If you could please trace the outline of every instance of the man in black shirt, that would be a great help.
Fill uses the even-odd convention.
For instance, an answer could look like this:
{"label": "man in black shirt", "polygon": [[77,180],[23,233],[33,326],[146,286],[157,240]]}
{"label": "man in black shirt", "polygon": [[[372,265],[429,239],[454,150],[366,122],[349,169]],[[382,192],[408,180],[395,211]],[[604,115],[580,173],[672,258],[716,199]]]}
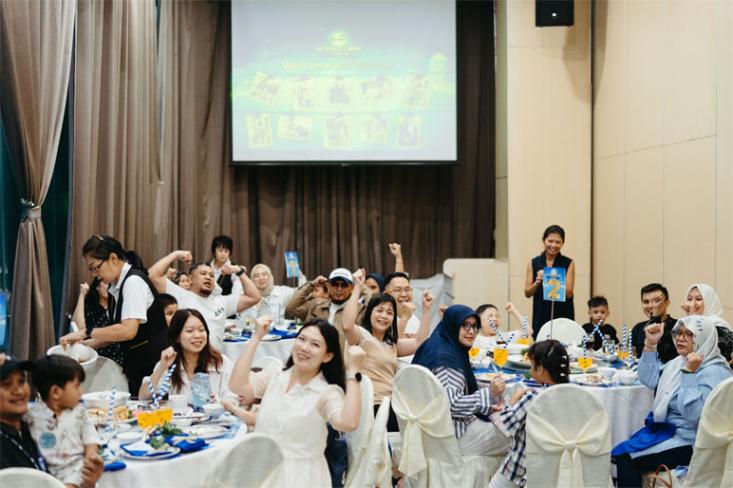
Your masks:
{"label": "man in black shirt", "polygon": [[[27,380],[27,371],[33,370],[33,363],[29,361],[18,361],[7,357],[0,352],[0,469],[15,467],[31,468],[48,472],[45,461],[30,433],[28,425],[23,419],[28,409],[28,403],[30,396],[30,386]],[[94,487],[103,470],[103,465],[101,457],[97,456],[84,463],[82,470],[82,487]]]}
{"label": "man in black shirt", "polygon": [[678,320],[667,314],[667,310],[670,304],[668,289],[659,283],[651,283],[641,288],[641,300],[644,313],[650,319],[637,323],[632,330],[632,344],[636,358],[640,358],[642,352],[644,347],[645,333],[645,327],[652,323],[663,323],[664,327],[664,333],[657,347],[658,355],[661,362],[665,363],[673,359],[678,355],[671,334],[672,329]]}

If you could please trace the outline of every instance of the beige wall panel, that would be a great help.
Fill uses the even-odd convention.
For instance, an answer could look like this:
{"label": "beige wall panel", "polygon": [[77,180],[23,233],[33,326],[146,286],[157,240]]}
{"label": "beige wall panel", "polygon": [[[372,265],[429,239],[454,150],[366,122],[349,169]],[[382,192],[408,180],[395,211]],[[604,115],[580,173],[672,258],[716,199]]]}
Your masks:
{"label": "beige wall panel", "polygon": [[593,178],[593,242],[592,289],[594,294],[600,294],[606,297],[617,316],[621,317],[624,306],[624,268],[619,264],[624,262],[624,195],[625,187],[624,180],[625,168],[624,155],[610,158],[598,159],[595,162]]}
{"label": "beige wall panel", "polygon": [[670,290],[673,309],[677,313],[687,286],[694,282],[715,283],[715,138],[702,139],[664,147],[664,251],[665,281]]}
{"label": "beige wall panel", "polygon": [[587,306],[587,302],[591,297],[590,277],[586,275],[587,276],[577,276],[576,279],[574,300],[575,312],[575,321],[582,324],[588,321]]}
{"label": "beige wall panel", "polygon": [[627,155],[625,173],[624,246],[623,264],[624,270],[624,315],[630,323],[638,315],[639,289],[648,282],[664,282],[663,252],[664,220],[664,195],[663,150],[659,147],[631,153]]}
{"label": "beige wall panel", "polygon": [[626,35],[624,19],[625,13],[625,2],[611,1],[598,1],[596,5],[596,20],[594,78],[595,82],[594,107],[594,158],[600,158],[622,154],[625,148],[624,144],[625,126],[624,100],[626,87],[625,48]]}
{"label": "beige wall panel", "polygon": [[664,90],[659,88],[666,82],[663,69],[664,65],[663,47],[664,35],[664,11],[662,2],[643,0],[626,2],[626,30],[627,34],[626,49],[626,94],[623,98],[625,105],[625,138],[627,151],[656,146],[662,144]]}
{"label": "beige wall panel", "polygon": [[[528,327],[531,328],[532,304],[532,299],[525,298],[523,293],[524,287],[524,276],[520,277],[511,276],[509,281],[510,285],[510,300],[518,309],[522,314],[526,315],[530,318]],[[511,329],[521,328],[521,324],[519,324],[515,321],[511,320],[510,325]]]}
{"label": "beige wall panel", "polygon": [[590,7],[590,2],[585,1],[575,2],[574,25],[570,27],[550,27],[540,28],[535,26],[535,0],[510,0],[511,6],[508,12],[508,47],[582,47],[588,46],[590,33],[589,29]]}
{"label": "beige wall panel", "polygon": [[681,0],[671,0],[666,3],[666,30],[664,59],[665,63],[664,80],[665,103],[664,120],[664,135],[666,144],[704,137],[715,134],[716,73],[716,2]]}

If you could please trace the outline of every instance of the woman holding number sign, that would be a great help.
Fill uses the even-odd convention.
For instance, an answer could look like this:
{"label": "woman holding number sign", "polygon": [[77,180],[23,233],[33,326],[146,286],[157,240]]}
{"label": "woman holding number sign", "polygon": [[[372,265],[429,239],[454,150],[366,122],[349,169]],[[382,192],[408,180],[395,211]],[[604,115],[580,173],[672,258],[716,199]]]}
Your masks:
{"label": "woman holding number sign", "polygon": [[[533,297],[533,307],[532,322],[533,334],[535,338],[541,327],[552,318],[563,318],[574,319],[573,295],[575,276],[575,265],[573,260],[559,253],[565,241],[565,232],[563,228],[557,225],[552,225],[546,228],[543,235],[544,251],[529,262],[527,268],[525,284],[525,294],[527,298]],[[551,300],[544,300],[543,287],[544,267],[564,268],[566,273],[566,296],[564,302],[556,301],[553,309]]]}

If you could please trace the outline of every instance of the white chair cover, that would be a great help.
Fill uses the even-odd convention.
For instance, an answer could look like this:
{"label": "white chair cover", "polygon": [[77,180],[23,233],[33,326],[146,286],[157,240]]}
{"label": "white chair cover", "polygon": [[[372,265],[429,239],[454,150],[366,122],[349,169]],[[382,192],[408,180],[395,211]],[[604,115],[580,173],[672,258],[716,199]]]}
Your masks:
{"label": "white chair cover", "polygon": [[578,488],[587,487],[607,488],[610,484],[610,461],[611,439],[609,418],[602,405],[591,393],[576,385],[565,384],[554,386],[544,391],[533,401],[528,410],[526,427],[527,479],[527,486],[538,487]]}
{"label": "white chair cover", "polygon": [[7,468],[0,470],[0,486],[4,487],[21,488],[66,488],[63,483],[49,474],[35,469],[27,468]]}
{"label": "white chair cover", "polygon": [[350,466],[345,486],[351,488],[373,488],[374,486],[391,487],[391,459],[386,437],[390,406],[390,397],[384,397],[373,423],[366,448],[366,451],[357,464]]}
{"label": "white chair cover", "polygon": [[[541,327],[536,340],[540,341],[552,338],[566,344],[580,344],[583,338],[587,335],[581,325],[574,321],[566,318],[558,318],[553,321],[548,321]],[[552,337],[549,336],[552,330]]]}
{"label": "white chair cover", "polygon": [[[129,392],[128,381],[121,368],[116,362],[100,355],[94,363],[85,368],[86,379],[82,385],[82,390],[84,393],[101,391],[110,391],[115,387],[118,391]],[[130,392],[133,396],[137,396],[138,392]]]}
{"label": "white chair cover", "polygon": [[257,488],[270,486],[267,481],[283,461],[282,452],[275,440],[268,436],[252,433],[242,437],[240,441],[226,453],[213,470],[206,484],[206,488]]}
{"label": "white chair cover", "polygon": [[355,471],[352,467],[358,466],[362,461],[366,453],[370,437],[374,422],[373,403],[373,385],[371,381],[367,376],[363,375],[360,386],[361,394],[361,413],[358,427],[354,432],[347,433],[348,459],[349,472],[347,478],[347,487],[349,478]]}
{"label": "white chair cover", "polygon": [[702,411],[692,458],[689,470],[685,480],[685,486],[691,488],[695,487],[720,488],[733,486],[733,376],[719,384],[709,396]]}
{"label": "white chair cover", "polygon": [[262,356],[264,357],[255,358],[252,363],[252,368],[261,368],[263,371],[272,365],[276,365],[280,369],[284,368],[284,364],[279,358],[272,356]]}

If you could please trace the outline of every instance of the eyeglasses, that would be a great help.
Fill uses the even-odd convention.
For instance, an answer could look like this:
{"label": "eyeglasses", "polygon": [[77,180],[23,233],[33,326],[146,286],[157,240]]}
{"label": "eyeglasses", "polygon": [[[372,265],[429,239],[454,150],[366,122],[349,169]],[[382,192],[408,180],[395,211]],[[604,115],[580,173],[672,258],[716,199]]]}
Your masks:
{"label": "eyeglasses", "polygon": [[677,339],[678,338],[682,335],[687,339],[692,339],[694,335],[691,331],[687,330],[683,331],[679,330],[675,331],[672,331],[671,335],[672,333],[673,338]]}
{"label": "eyeglasses", "polygon": [[396,295],[407,294],[409,294],[408,295],[412,293],[412,291],[411,287],[408,287],[404,288],[393,288],[392,290]]}
{"label": "eyeglasses", "polygon": [[465,322],[461,324],[461,328],[466,332],[470,332],[472,331],[477,334],[480,329],[480,325],[477,323]]}
{"label": "eyeglasses", "polygon": [[97,265],[91,265],[88,267],[88,271],[91,273],[96,273],[106,261],[102,261]]}

